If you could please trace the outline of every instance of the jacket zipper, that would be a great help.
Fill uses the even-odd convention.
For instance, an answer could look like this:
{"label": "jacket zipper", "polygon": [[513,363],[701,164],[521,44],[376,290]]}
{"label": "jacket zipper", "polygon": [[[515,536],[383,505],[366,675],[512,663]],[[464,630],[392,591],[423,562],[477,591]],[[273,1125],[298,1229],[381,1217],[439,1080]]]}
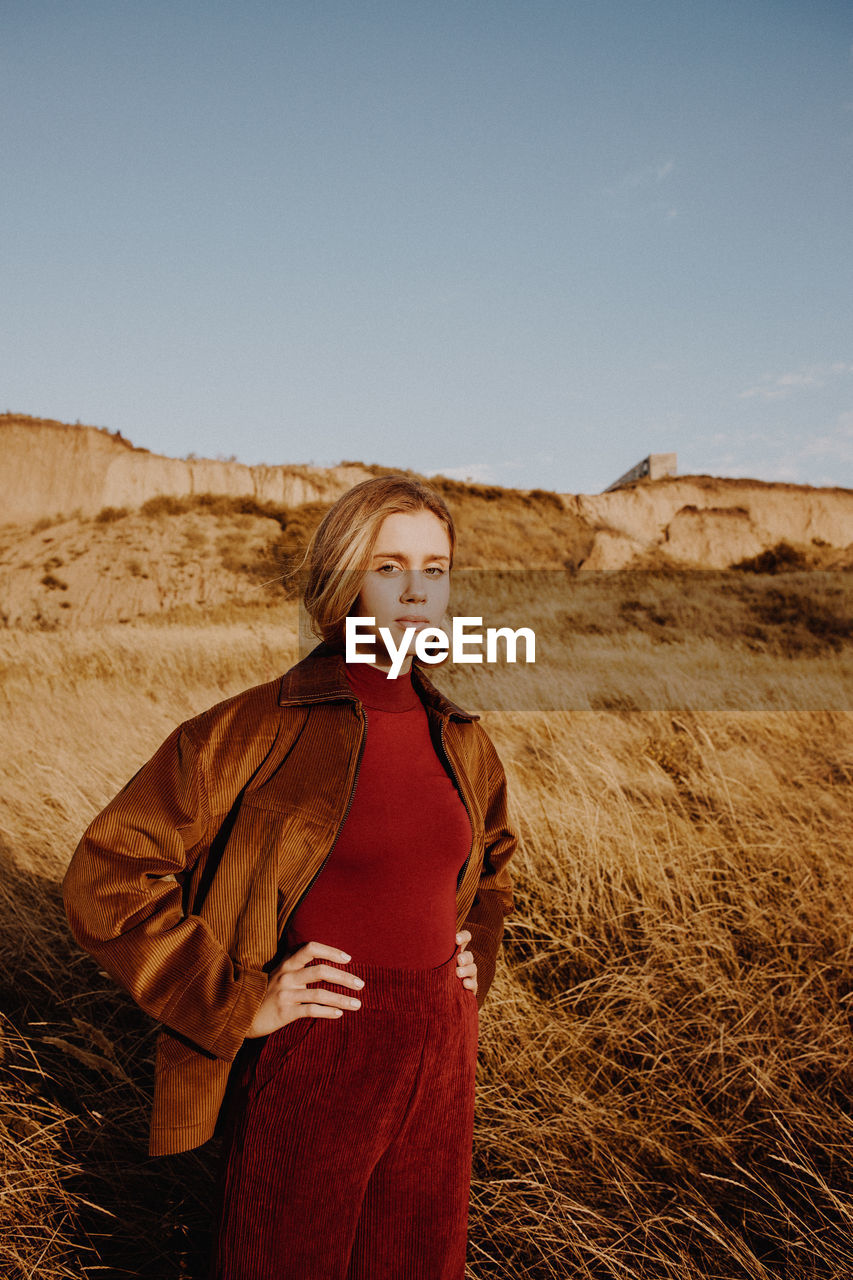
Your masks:
{"label": "jacket zipper", "polygon": [[474,826],[471,814],[464,793],[449,757],[444,740],[446,720],[442,716],[440,728],[440,742],[444,758],[451,777],[454,781],[467,814],[471,831],[471,845],[464,863],[457,877],[456,887],[458,891],[468,865],[474,846]]}
{"label": "jacket zipper", "polygon": [[357,706],[362,726],[362,732],[354,774],[346,808],[338,827],[333,840],[322,861],[290,912],[282,928],[280,939],[280,945],[284,941],[291,920],[318,877],[325,865],[338,840],[353,803],[357,781],[365,746],[367,729],[366,719],[360,701]]}

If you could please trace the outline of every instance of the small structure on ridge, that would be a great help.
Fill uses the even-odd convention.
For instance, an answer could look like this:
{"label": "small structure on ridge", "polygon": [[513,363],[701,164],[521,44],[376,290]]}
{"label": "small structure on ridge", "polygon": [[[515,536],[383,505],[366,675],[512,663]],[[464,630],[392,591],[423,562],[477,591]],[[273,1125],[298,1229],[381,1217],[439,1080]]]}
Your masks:
{"label": "small structure on ridge", "polygon": [[677,453],[654,453],[649,455],[604,489],[603,492],[609,492],[629,483],[642,478],[656,479],[677,474]]}

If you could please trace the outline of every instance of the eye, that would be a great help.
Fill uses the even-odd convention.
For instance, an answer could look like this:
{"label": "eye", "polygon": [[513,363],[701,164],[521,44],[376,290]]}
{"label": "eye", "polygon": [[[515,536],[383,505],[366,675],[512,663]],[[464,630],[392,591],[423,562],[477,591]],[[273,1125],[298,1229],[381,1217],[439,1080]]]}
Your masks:
{"label": "eye", "polygon": [[[374,571],[383,576],[394,576],[401,571],[401,566],[393,562],[387,562],[376,567]],[[447,573],[447,569],[441,566],[430,566],[423,570],[423,573],[433,578],[439,578],[443,576]]]}

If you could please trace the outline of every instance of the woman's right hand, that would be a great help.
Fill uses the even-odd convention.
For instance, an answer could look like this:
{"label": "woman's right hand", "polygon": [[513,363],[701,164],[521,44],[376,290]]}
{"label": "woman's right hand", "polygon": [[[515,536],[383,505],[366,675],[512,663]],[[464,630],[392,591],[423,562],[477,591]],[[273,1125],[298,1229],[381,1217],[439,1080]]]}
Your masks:
{"label": "woman's right hand", "polygon": [[323,979],[358,990],[364,985],[361,979],[347,971],[311,962],[316,958],[346,963],[352,959],[348,954],[336,948],[318,942],[310,941],[288,956],[270,973],[267,991],[247,1034],[247,1038],[256,1038],[268,1035],[299,1017],[339,1017],[345,1009],[358,1009],[361,1003],[357,998],[307,985]]}

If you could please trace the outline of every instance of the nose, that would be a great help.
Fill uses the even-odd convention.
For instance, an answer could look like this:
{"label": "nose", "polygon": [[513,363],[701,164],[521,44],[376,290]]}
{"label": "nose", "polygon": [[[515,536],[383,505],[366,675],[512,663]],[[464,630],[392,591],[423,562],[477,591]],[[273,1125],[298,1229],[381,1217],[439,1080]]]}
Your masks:
{"label": "nose", "polygon": [[407,602],[424,601],[426,597],[425,579],[419,571],[409,570],[404,575],[404,579],[401,585],[401,600]]}

